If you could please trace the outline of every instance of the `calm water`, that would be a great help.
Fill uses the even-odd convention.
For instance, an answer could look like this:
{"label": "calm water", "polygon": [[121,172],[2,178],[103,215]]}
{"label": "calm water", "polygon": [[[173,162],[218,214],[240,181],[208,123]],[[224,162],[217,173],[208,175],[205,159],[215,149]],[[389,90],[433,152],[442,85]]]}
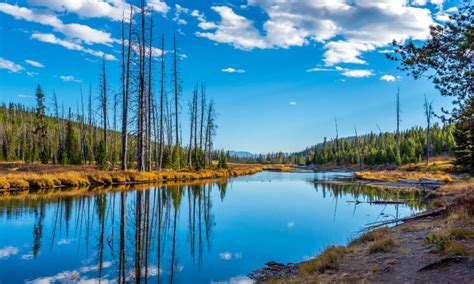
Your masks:
{"label": "calm water", "polygon": [[247,281],[246,275],[253,270],[262,267],[266,261],[297,262],[315,255],[330,244],[346,244],[366,223],[412,214],[420,209],[415,201],[409,205],[373,205],[366,203],[354,204],[353,200],[366,201],[404,198],[414,200],[416,196],[385,196],[376,191],[353,186],[331,186],[315,185],[312,181],[317,178],[331,179],[342,174],[322,173],[279,173],[263,172],[255,175],[236,178],[226,182],[187,186],[152,187],[148,189],[110,192],[84,190],[84,194],[22,198],[0,199],[0,283],[46,283],[72,281],[116,282],[120,279],[131,281],[147,279],[151,282],[199,283]]}

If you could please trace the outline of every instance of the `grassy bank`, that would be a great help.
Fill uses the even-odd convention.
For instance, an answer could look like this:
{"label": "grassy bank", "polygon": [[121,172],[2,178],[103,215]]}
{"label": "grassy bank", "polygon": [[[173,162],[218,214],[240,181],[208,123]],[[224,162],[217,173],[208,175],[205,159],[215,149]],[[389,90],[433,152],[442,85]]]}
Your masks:
{"label": "grassy bank", "polygon": [[279,271],[260,282],[285,283],[381,283],[385,282],[404,283],[467,283],[474,279],[473,261],[474,255],[474,178],[465,178],[442,186],[433,192],[426,201],[433,212],[439,212],[425,217],[408,220],[397,226],[389,228],[383,227],[365,233],[353,240],[346,246],[330,246],[314,258],[294,265],[282,266],[292,273],[284,274]]}
{"label": "grassy bank", "polygon": [[18,167],[9,167],[0,171],[0,190],[27,189],[38,189],[89,186],[112,185],[145,183],[182,182],[223,178],[253,174],[264,170],[260,165],[233,165],[228,169],[209,169],[197,171],[191,171],[187,170],[177,171],[168,170],[148,172],[128,171],[101,171],[89,166],[63,166],[63,167],[39,165],[22,167],[20,164]]}
{"label": "grassy bank", "polygon": [[388,182],[413,181],[424,180],[428,180],[446,182],[451,182],[455,180],[451,163],[451,161],[437,161],[429,163],[428,165],[424,163],[409,164],[401,166],[399,168],[391,170],[370,170],[356,171],[355,174],[356,178],[363,180],[373,181]]}

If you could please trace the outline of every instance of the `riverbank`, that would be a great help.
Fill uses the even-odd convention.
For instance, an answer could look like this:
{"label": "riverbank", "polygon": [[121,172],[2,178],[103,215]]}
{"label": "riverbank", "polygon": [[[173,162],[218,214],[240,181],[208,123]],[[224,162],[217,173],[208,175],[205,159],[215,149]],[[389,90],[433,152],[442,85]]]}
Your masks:
{"label": "riverbank", "polygon": [[[467,283],[474,278],[474,178],[465,177],[456,181],[449,182],[429,191],[423,201],[427,205],[428,210],[419,214],[392,224],[399,224],[393,227],[378,227],[389,223],[370,224],[368,231],[350,242],[347,246],[329,247],[313,259],[299,263],[292,264],[268,263],[266,267],[255,271],[249,275],[258,282],[327,283],[341,282],[345,283],[362,282],[418,283],[422,282],[437,283]],[[388,177],[386,173],[371,172],[377,177]],[[404,172],[411,172],[400,168],[391,178]],[[395,184],[399,181],[395,179],[390,181],[382,181]],[[423,176],[423,170],[417,170],[418,175]],[[401,175],[400,179],[406,179],[407,175]],[[432,174],[433,170],[426,172]]]}
{"label": "riverbank", "polygon": [[228,169],[207,169],[198,171],[180,170],[182,171],[168,170],[145,172],[140,172],[132,170],[126,171],[113,170],[111,171],[101,171],[92,166],[71,166],[47,165],[35,164],[31,165],[23,164],[4,164],[0,166],[0,191],[11,191],[27,189],[40,189],[63,188],[108,185],[145,184],[175,182],[188,182],[200,180],[207,180],[224,178],[254,174],[265,169],[265,166],[255,165],[251,165],[231,164]]}

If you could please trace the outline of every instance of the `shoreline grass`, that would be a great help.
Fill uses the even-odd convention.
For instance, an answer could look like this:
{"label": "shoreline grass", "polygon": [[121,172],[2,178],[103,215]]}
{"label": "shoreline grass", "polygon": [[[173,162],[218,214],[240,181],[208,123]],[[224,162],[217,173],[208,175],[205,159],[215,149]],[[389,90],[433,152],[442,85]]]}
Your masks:
{"label": "shoreline grass", "polygon": [[20,172],[0,174],[0,191],[18,190],[25,189],[40,189],[63,188],[87,186],[116,185],[153,183],[174,182],[183,182],[224,178],[254,174],[263,170],[263,166],[253,165],[244,166],[238,165],[227,169],[208,169],[197,171],[181,170],[183,171],[172,171],[168,170],[147,172],[140,172],[132,170],[126,171],[105,171],[86,169],[82,171],[78,168],[55,173],[43,172]]}

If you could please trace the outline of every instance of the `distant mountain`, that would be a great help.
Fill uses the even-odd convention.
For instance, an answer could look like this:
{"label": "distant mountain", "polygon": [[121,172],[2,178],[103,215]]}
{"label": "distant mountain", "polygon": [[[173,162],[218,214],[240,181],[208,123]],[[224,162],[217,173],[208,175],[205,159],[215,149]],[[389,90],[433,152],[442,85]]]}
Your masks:
{"label": "distant mountain", "polygon": [[257,156],[257,154],[254,154],[250,152],[244,151],[229,151],[229,156],[239,158],[253,158]]}

